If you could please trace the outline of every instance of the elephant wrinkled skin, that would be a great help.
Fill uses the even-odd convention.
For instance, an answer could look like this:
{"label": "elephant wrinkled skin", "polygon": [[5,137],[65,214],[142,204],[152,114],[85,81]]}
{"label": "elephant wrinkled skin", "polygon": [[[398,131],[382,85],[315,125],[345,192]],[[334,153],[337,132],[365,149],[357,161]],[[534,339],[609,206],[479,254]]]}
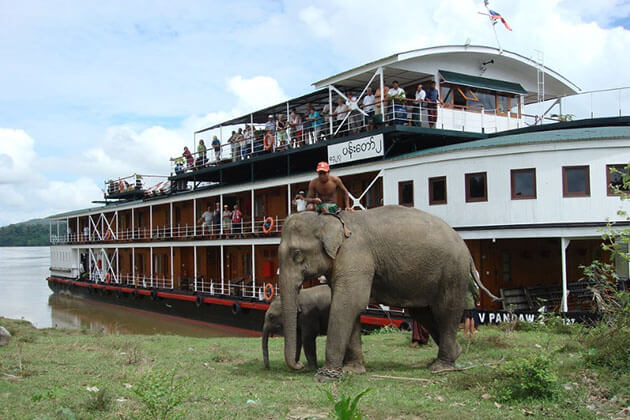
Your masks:
{"label": "elephant wrinkled skin", "polygon": [[360,342],[360,313],[370,303],[378,303],[405,308],[412,317],[426,327],[439,348],[438,356],[431,366],[433,372],[451,368],[462,350],[456,340],[457,329],[464,307],[464,297],[474,268],[468,248],[458,234],[441,219],[416,209],[398,206],[385,206],[358,212],[343,212],[339,215],[352,234],[346,237],[340,220],[331,215],[319,215],[314,212],[303,212],[290,216],[285,223],[279,248],[280,282],[285,339],[285,362],[293,369],[300,368],[295,362],[297,307],[297,297],[300,286],[305,279],[326,275],[332,290],[325,365],[315,379],[326,380],[333,376],[325,372],[339,372],[341,368],[355,372],[364,372],[363,359]]}
{"label": "elephant wrinkled skin", "polygon": [[[295,356],[295,362],[299,364],[301,349],[300,341],[304,347],[304,351],[307,361],[307,369],[317,369],[316,341],[317,335],[325,335],[327,331],[331,298],[330,288],[325,284],[301,290],[298,297],[299,309],[298,329],[299,333]],[[265,315],[262,340],[263,358],[265,368],[269,369],[268,344],[268,337],[272,334],[283,334],[282,310],[281,297],[277,296],[271,303]]]}

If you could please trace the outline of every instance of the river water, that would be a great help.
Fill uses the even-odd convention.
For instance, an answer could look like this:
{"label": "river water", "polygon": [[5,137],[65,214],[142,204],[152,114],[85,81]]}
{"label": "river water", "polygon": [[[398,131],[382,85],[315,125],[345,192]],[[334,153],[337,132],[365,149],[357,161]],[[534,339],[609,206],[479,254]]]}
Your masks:
{"label": "river water", "polygon": [[50,251],[48,247],[0,247],[0,316],[15,319],[26,319],[38,328],[57,328],[88,329],[117,334],[168,334],[197,337],[250,336],[253,334],[211,324],[139,310],[72,297],[55,294],[49,289],[46,279],[49,275]]}

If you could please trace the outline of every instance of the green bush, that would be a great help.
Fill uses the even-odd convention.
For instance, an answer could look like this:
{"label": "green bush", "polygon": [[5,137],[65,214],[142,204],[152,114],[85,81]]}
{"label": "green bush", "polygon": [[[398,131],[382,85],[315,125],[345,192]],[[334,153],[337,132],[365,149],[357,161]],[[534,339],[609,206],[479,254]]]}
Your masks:
{"label": "green bush", "polygon": [[363,416],[357,405],[361,397],[363,396],[371,390],[371,388],[367,388],[355,396],[346,395],[342,394],[337,400],[330,389],[325,389],[321,388],[322,392],[325,394],[332,406],[332,414],[336,420],[363,420]]}
{"label": "green bush", "polygon": [[177,413],[176,408],[182,404],[186,399],[186,395],[182,388],[181,384],[177,384],[175,380],[175,370],[165,371],[156,370],[142,378],[139,384],[133,391],[143,406],[142,418],[148,418],[158,420],[166,420],[182,418],[184,413]]}
{"label": "green bush", "polygon": [[558,390],[558,377],[552,369],[551,360],[542,353],[533,357],[513,360],[505,363],[498,378],[495,381],[493,386],[498,399],[503,401],[534,400],[545,400],[553,398],[556,394]]}

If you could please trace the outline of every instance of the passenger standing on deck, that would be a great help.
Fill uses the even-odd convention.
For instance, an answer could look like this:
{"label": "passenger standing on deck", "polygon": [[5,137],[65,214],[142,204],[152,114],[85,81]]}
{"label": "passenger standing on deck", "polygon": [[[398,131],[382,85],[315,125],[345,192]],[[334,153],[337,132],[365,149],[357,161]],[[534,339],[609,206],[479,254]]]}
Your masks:
{"label": "passenger standing on deck", "polygon": [[415,96],[415,99],[418,104],[418,113],[419,111],[418,120],[418,126],[422,126],[425,119],[425,112],[426,114],[425,106],[426,92],[423,88],[423,84],[418,84]]}
{"label": "passenger standing on deck", "polygon": [[298,147],[301,137],[301,132],[298,126],[301,126],[301,122],[297,114],[294,109],[290,115],[289,121],[288,121],[290,133],[291,143],[291,147]]}
{"label": "passenger standing on deck", "polygon": [[321,128],[322,123],[322,119],[318,111],[315,110],[310,103],[306,104],[309,113],[308,114],[308,119],[311,125],[310,130],[312,134],[312,144],[316,143],[319,139],[319,135]]}
{"label": "passenger standing on deck", "polygon": [[206,233],[210,233],[212,230],[213,215],[212,210],[210,206],[208,206],[206,211],[202,213],[202,214],[197,223],[202,225],[202,236]]}
{"label": "passenger standing on deck", "polygon": [[307,203],[316,205],[319,213],[338,213],[340,210],[337,204],[337,189],[342,191],[346,211],[353,211],[349,199],[349,194],[341,179],[335,176],[329,175],[330,169],[328,163],[324,162],[319,162],[316,169],[318,177],[310,181],[308,191],[308,195],[306,199]]}
{"label": "passenger standing on deck", "polygon": [[213,212],[213,226],[214,234],[219,234],[221,225],[221,213],[220,202],[217,201],[215,204],[215,208]]}
{"label": "passenger standing on deck", "polygon": [[239,128],[234,140],[234,146],[233,161],[242,159],[241,158],[242,150],[244,139],[243,132],[242,128]]}
{"label": "passenger standing on deck", "polygon": [[223,219],[223,233],[226,237],[231,234],[232,226],[232,213],[229,208],[229,204],[225,204],[223,208],[222,221]]}
{"label": "passenger standing on deck", "polygon": [[426,91],[427,111],[428,115],[429,127],[434,128],[437,120],[437,113],[438,103],[441,103],[438,90],[436,88],[436,82],[431,80],[429,89]]}
{"label": "passenger standing on deck", "polygon": [[234,204],[232,212],[232,233],[236,234],[238,238],[242,237],[242,219],[243,215],[240,209],[238,204]]}
{"label": "passenger standing on deck", "polygon": [[236,161],[236,141],[237,135],[236,131],[232,131],[232,132],[231,136],[230,136],[227,141],[229,145],[230,143],[231,153],[231,157],[233,162]]}
{"label": "passenger standing on deck", "polygon": [[297,212],[301,212],[306,210],[307,206],[307,203],[305,197],[305,192],[302,190],[300,190],[293,200],[293,203],[296,207]]}
{"label": "passenger standing on deck", "polygon": [[334,111],[334,113],[336,116],[336,123],[334,129],[337,134],[341,131],[338,127],[342,124],[345,118],[349,108],[348,107],[344,102],[342,98],[340,97],[337,101],[337,105]]}
{"label": "passenger standing on deck", "polygon": [[197,149],[198,154],[197,161],[197,166],[204,166],[206,163],[206,155],[207,149],[204,143],[204,139],[200,139],[199,142]]}
{"label": "passenger standing on deck", "polygon": [[363,111],[368,115],[364,117],[364,125],[367,126],[368,130],[372,130],[372,120],[374,115],[375,109],[374,104],[376,99],[374,94],[372,92],[372,88],[368,87],[362,103],[363,107]]}
{"label": "passenger standing on deck", "polygon": [[218,165],[221,159],[221,143],[217,136],[214,136],[211,144],[214,150],[215,154],[215,161]]}
{"label": "passenger standing on deck", "polygon": [[188,167],[191,168],[194,166],[194,158],[191,153],[187,146],[184,146],[184,151],[182,155],[186,160],[187,164]]}

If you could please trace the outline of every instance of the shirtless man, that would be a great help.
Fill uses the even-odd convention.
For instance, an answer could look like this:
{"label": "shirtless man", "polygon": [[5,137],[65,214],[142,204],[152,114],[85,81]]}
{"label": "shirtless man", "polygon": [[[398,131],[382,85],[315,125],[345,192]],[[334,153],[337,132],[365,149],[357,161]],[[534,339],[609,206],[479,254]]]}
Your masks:
{"label": "shirtless man", "polygon": [[317,211],[321,213],[337,213],[339,210],[337,203],[337,187],[341,190],[344,199],[346,211],[352,211],[350,204],[348,191],[342,182],[338,177],[329,174],[330,169],[328,163],[324,162],[319,162],[316,169],[318,177],[310,181],[306,200],[310,205],[312,210],[312,204],[317,204]]}

